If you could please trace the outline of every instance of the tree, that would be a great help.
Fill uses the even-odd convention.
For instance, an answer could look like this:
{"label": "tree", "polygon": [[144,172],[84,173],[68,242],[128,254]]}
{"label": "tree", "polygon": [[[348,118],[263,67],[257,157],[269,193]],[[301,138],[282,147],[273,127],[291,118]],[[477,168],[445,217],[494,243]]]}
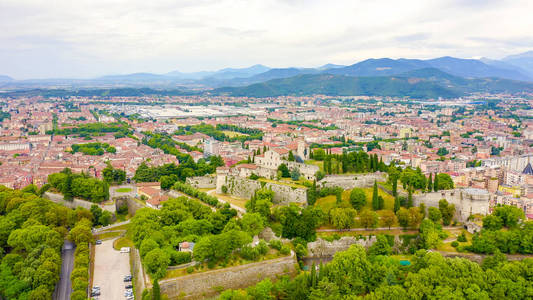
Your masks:
{"label": "tree", "polygon": [[397,190],[397,186],[398,180],[396,176],[394,176],[392,183],[392,192],[393,196],[397,197],[396,196],[398,195]]}
{"label": "tree", "polygon": [[372,206],[373,210],[378,210],[380,209],[380,205],[378,197],[378,194],[377,181],[374,182],[372,197]]}
{"label": "tree", "polygon": [[377,226],[379,218],[376,212],[367,209],[363,209],[360,213],[359,215],[359,219],[360,223],[365,229],[378,227]]}
{"label": "tree", "polygon": [[409,208],[413,207],[413,188],[411,185],[408,189],[408,193],[407,204],[407,208]]}
{"label": "tree", "polygon": [[503,226],[503,222],[500,217],[493,215],[489,215],[485,217],[484,217],[482,221],[483,221],[483,229],[492,230],[500,230]]}
{"label": "tree", "polygon": [[452,189],[454,188],[454,184],[449,174],[444,173],[440,173],[435,176],[435,185],[437,186],[437,190],[445,190]]}
{"label": "tree", "polygon": [[395,196],[394,207],[394,213],[397,213],[400,208],[401,205],[399,196],[397,195]]}
{"label": "tree", "polygon": [[434,179],[433,188],[436,193],[439,189],[439,178],[437,174],[436,174]]}
{"label": "tree", "polygon": [[449,152],[446,148],[442,147],[438,149],[437,154],[437,155],[441,156],[445,156],[445,155],[449,154]]}
{"label": "tree", "polygon": [[503,226],[510,228],[513,228],[517,226],[520,220],[522,220],[525,218],[523,210],[515,206],[503,205],[504,206],[500,206],[496,207],[493,213],[494,216],[499,217],[502,221]]}
{"label": "tree", "polygon": [[422,220],[423,219],[426,217],[426,207],[425,203],[420,203],[419,206],[419,210],[422,216]]}
{"label": "tree", "polygon": [[439,209],[441,213],[442,217],[443,223],[446,226],[450,225],[451,221],[452,220],[455,213],[455,205],[453,204],[449,204],[445,199],[441,199],[439,202]]}
{"label": "tree", "polygon": [[359,188],[354,188],[350,193],[350,202],[353,208],[360,210],[365,206],[367,201],[365,191]]}
{"label": "tree", "polygon": [[139,252],[141,256],[142,257],[146,256],[149,252],[155,249],[159,248],[159,244],[151,238],[147,238],[143,240],[139,249]]}
{"label": "tree", "polygon": [[351,208],[344,208],[338,207],[330,210],[329,214],[330,216],[330,221],[333,226],[338,229],[346,229],[350,228],[354,225],[356,213],[355,209]]}
{"label": "tree", "polygon": [[264,228],[264,222],[265,222],[264,218],[261,214],[257,213],[247,213],[242,216],[241,222],[242,226],[241,226],[243,231],[247,232],[252,236],[254,236],[260,233]]}
{"label": "tree", "polygon": [[418,227],[423,218],[421,213],[419,209],[415,207],[411,207],[408,211],[409,215],[409,219],[408,223],[410,227],[414,228]]}
{"label": "tree", "polygon": [[381,218],[382,225],[389,228],[397,222],[397,218],[393,211],[389,210],[384,210],[382,213]]}
{"label": "tree", "polygon": [[154,279],[153,284],[152,293],[152,300],[160,300],[161,298],[160,290],[160,286],[157,279]]}
{"label": "tree", "polygon": [[166,252],[159,248],[156,248],[147,253],[144,259],[144,264],[148,273],[155,279],[159,279],[163,278],[166,274],[166,270],[170,262],[170,258]]}
{"label": "tree", "polygon": [[369,249],[368,252],[369,257],[370,256],[383,255],[389,255],[392,253],[392,249],[385,235],[381,234],[380,234],[376,236],[376,243],[375,241]]}
{"label": "tree", "polygon": [[403,228],[407,228],[409,224],[409,213],[407,209],[403,207],[401,207],[396,214],[397,216],[398,222]]}
{"label": "tree", "polygon": [[439,209],[434,207],[429,207],[428,210],[428,218],[435,223],[439,223],[441,221],[442,217],[442,215]]}
{"label": "tree", "polygon": [[290,172],[290,176],[293,181],[298,181],[300,177],[300,173],[298,169],[297,168],[293,168]]}
{"label": "tree", "polygon": [[432,174],[433,173],[430,173],[428,178],[427,191],[430,192],[433,190]]}
{"label": "tree", "polygon": [[281,176],[284,178],[289,178],[291,176],[290,173],[290,172],[286,164],[283,163],[279,165],[278,170],[279,171],[281,172]]}
{"label": "tree", "polygon": [[316,180],[313,180],[313,184],[309,188],[307,192],[307,199],[308,205],[313,206],[315,203],[317,199],[317,193]]}
{"label": "tree", "polygon": [[437,248],[441,242],[441,239],[444,235],[440,227],[441,226],[434,223],[429,219],[424,219],[421,224],[419,229],[420,233],[420,237],[423,245],[422,245],[424,249],[430,249]]}
{"label": "tree", "polygon": [[295,161],[295,158],[292,152],[293,151],[289,151],[288,157],[288,161]]}

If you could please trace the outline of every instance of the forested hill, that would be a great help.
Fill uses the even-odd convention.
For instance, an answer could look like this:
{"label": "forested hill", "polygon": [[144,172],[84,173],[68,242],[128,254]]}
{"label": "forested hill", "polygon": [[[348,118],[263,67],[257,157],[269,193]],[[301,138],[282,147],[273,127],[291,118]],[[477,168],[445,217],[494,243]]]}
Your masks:
{"label": "forested hill", "polygon": [[496,78],[488,78],[468,79],[451,75],[434,68],[425,68],[394,76],[364,77],[356,77],[340,75],[320,74],[310,74],[300,75],[288,78],[276,79],[243,87],[228,87],[216,89],[212,92],[219,94],[225,94],[233,96],[264,97],[272,97],[288,95],[296,96],[318,94],[337,96],[351,96],[355,95],[423,98],[453,98],[476,92],[500,93],[504,92],[509,93],[533,92],[533,83]]}
{"label": "forested hill", "polygon": [[226,93],[233,96],[266,97],[273,97],[287,95],[309,95],[316,94],[346,96],[357,95],[401,97],[407,96],[413,98],[434,98],[438,97],[451,98],[461,96],[459,92],[443,87],[436,83],[426,81],[410,82],[409,78],[385,76],[381,77],[355,77],[339,75],[321,74],[317,75],[311,74],[307,74],[288,78],[272,80],[243,87],[233,87],[217,89],[213,92],[222,94]]}

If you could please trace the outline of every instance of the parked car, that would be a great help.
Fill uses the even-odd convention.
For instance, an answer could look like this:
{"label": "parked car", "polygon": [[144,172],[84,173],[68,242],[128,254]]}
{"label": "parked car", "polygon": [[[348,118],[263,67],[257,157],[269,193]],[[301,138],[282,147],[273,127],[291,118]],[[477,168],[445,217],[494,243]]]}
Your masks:
{"label": "parked car", "polygon": [[102,244],[102,240],[97,240],[96,239],[95,244],[98,245]]}
{"label": "parked car", "polygon": [[134,287],[130,284],[129,284],[124,287],[127,289],[131,289]]}
{"label": "parked car", "polygon": [[124,282],[131,282],[132,280],[132,276],[130,275],[128,275],[124,277]]}

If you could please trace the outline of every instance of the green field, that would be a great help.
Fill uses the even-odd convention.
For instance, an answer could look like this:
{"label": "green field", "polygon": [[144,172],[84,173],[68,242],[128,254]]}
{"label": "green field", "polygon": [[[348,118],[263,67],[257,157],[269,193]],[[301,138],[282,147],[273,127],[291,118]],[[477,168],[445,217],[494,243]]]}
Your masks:
{"label": "green field", "polygon": [[132,191],[132,189],[130,188],[119,188],[115,190],[118,193],[127,193]]}
{"label": "green field", "polygon": [[[319,206],[326,212],[328,211],[336,205],[336,195],[331,195],[318,199],[315,205]],[[394,208],[394,197],[388,194],[382,190],[378,188],[378,195],[382,196],[384,200],[384,208],[391,210]],[[365,207],[372,209],[372,196],[373,188],[363,188],[366,195],[367,202]],[[345,190],[342,194],[342,199],[343,203],[350,204],[349,198],[351,190]]]}

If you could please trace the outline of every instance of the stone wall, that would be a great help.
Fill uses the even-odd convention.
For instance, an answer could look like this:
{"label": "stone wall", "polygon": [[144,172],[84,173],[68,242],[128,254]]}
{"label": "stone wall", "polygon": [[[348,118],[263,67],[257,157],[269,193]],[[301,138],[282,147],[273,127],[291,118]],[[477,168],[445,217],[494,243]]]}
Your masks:
{"label": "stone wall", "polygon": [[[253,180],[237,176],[228,175],[224,177],[223,185],[227,186],[227,193],[234,196],[246,199],[250,199],[254,195],[255,191],[264,187],[273,191],[274,195],[273,202],[276,204],[287,204],[292,202],[305,204],[307,201],[307,188],[300,188],[280,183],[266,182],[261,182],[257,180]],[[222,184],[219,179],[218,184]],[[217,191],[220,189],[217,185]]]}
{"label": "stone wall", "polygon": [[464,189],[443,190],[436,192],[417,194],[413,195],[413,202],[416,207],[423,203],[428,207],[438,207],[438,204],[441,199],[445,199],[450,203],[454,204],[456,208],[455,218],[460,222],[465,222],[471,214],[478,214],[485,215],[489,214],[489,210],[490,194],[485,190],[470,188]]}
{"label": "stone wall", "polygon": [[75,198],[71,201],[64,200],[63,195],[55,193],[49,192],[45,192],[42,197],[51,201],[65,206],[71,208],[75,209],[77,207],[81,207],[89,210],[92,205],[96,204],[103,209],[108,211],[114,214],[116,210],[115,204],[111,204],[102,206],[101,204],[95,203],[77,198]]}
{"label": "stone wall", "polygon": [[375,236],[366,237],[366,239],[357,239],[354,237],[350,237],[346,236],[331,242],[319,238],[314,242],[308,243],[307,247],[308,251],[307,257],[315,258],[326,257],[331,257],[337,252],[344,251],[348,249],[351,245],[356,244],[360,245],[368,249],[376,240]]}
{"label": "stone wall", "polygon": [[196,188],[209,189],[207,188],[212,189],[216,188],[216,177],[209,175],[205,175],[207,176],[202,176],[190,177],[186,179],[186,183]]}
{"label": "stone wall", "polygon": [[132,198],[127,198],[128,212],[131,216],[134,216],[137,210],[146,206]]}
{"label": "stone wall", "polygon": [[279,276],[295,274],[295,264],[297,263],[293,252],[291,256],[233,267],[199,273],[160,281],[161,293],[166,295],[171,299],[202,299],[212,297],[216,295],[221,291],[227,289],[237,289],[244,288],[257,283],[266,278],[275,279]]}
{"label": "stone wall", "polygon": [[375,181],[387,181],[386,173],[376,172],[378,173],[364,174],[342,175],[327,175],[316,184],[320,187],[340,187],[346,190],[355,188],[355,187],[359,188],[372,187]]}

